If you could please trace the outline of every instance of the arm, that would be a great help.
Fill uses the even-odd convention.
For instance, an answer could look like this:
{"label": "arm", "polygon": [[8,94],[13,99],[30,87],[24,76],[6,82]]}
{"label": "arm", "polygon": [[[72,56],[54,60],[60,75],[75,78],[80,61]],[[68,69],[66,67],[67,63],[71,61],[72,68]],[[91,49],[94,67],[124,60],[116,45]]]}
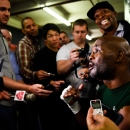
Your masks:
{"label": "arm", "polygon": [[62,86],[65,82],[62,80],[56,80],[58,81],[51,80],[50,82],[50,86],[51,84],[55,89],[55,91],[60,91],[58,90],[62,89]]}
{"label": "arm", "polygon": [[32,93],[39,96],[45,97],[49,96],[52,92],[52,91],[45,90],[44,88],[45,87],[39,84],[29,85],[17,82],[5,76],[3,77],[4,85],[5,87],[15,90],[24,90],[30,93]]}
{"label": "arm", "polygon": [[72,63],[71,59],[67,59],[69,60],[60,60],[57,62],[57,66],[58,74],[63,75],[61,74],[66,74],[68,72],[70,72],[68,71],[72,68],[73,64],[73,61]]}
{"label": "arm", "polygon": [[119,113],[123,115],[124,119],[123,117],[123,120],[119,125],[120,130],[130,130],[130,106],[126,106],[124,107],[121,109],[120,109]]}
{"label": "arm", "polygon": [[79,97],[79,93],[82,89],[83,88],[83,84],[81,84],[77,90],[75,87],[69,86],[63,90],[61,95],[60,98],[67,104],[70,109],[74,114],[78,122],[83,128],[87,128],[86,119],[86,114],[85,116],[82,112],[82,109],[79,103],[78,102]]}

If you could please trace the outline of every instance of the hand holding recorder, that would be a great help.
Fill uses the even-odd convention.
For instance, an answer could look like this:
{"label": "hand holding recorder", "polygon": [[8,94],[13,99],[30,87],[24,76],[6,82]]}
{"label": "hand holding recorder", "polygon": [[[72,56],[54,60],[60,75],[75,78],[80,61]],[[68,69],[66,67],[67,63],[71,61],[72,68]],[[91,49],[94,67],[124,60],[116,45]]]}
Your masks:
{"label": "hand holding recorder", "polygon": [[93,109],[93,115],[98,115],[96,114],[104,115],[103,113],[103,110],[106,110],[107,112],[105,115],[107,117],[113,121],[116,125],[119,125],[123,119],[123,116],[119,113],[115,111],[103,104],[102,104],[100,99],[94,99],[96,100],[91,100],[90,103],[90,105]]}
{"label": "hand holding recorder", "polygon": [[88,129],[91,130],[119,130],[119,129],[115,123],[108,118],[100,114],[93,115],[94,111],[94,110],[91,106],[88,111],[87,117],[86,120],[87,126],[88,124]]}

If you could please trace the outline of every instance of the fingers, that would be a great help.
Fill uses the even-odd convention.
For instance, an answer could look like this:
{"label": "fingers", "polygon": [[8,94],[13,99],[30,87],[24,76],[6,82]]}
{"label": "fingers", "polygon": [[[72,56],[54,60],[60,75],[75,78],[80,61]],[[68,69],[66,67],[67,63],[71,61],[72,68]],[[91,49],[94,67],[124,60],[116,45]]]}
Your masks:
{"label": "fingers", "polygon": [[104,109],[103,114],[106,115],[107,113],[106,109],[105,111]]}
{"label": "fingers", "polygon": [[64,84],[66,82],[62,80],[58,81],[61,83],[59,84]]}
{"label": "fingers", "polygon": [[87,118],[87,120],[89,120],[88,124],[89,122],[91,124],[95,122],[95,121],[100,123],[101,121],[102,123],[103,119],[102,117],[104,117],[100,114],[93,115],[93,108],[91,106],[88,111]]}
{"label": "fingers", "polygon": [[41,80],[46,79],[49,75],[50,77],[50,74],[43,70],[40,70],[36,72],[36,75],[39,80]]}
{"label": "fingers", "polygon": [[50,83],[52,86],[57,87],[61,87],[61,83],[62,84],[66,83],[62,80],[56,81],[51,80]]}
{"label": "fingers", "polygon": [[91,124],[94,124],[93,115],[93,108],[91,106],[88,111],[87,118],[86,119],[88,126],[91,126]]}
{"label": "fingers", "polygon": [[72,62],[74,62],[79,59],[79,52],[77,50],[79,49],[76,48],[70,51],[70,58]]}
{"label": "fingers", "polygon": [[[105,118],[103,118],[105,117],[100,114],[93,115],[93,109],[91,106],[88,111],[86,120],[87,122],[88,128],[90,126],[94,126],[98,125],[99,122],[99,124],[103,123]],[[96,123],[95,124],[95,122],[96,122]]]}
{"label": "fingers", "polygon": [[61,80],[59,81],[55,81],[55,84],[59,87],[63,84],[65,84],[65,81]]}
{"label": "fingers", "polygon": [[68,91],[71,87],[72,89],[72,86],[70,84],[68,87],[63,90],[61,95],[61,99],[64,99],[65,95]]}
{"label": "fingers", "polygon": [[68,87],[63,90],[61,95],[60,98],[68,104],[70,102],[72,98],[71,96],[65,96],[68,91],[72,86],[69,85]]}
{"label": "fingers", "polygon": [[71,50],[70,53],[73,53],[77,51],[78,49],[79,48],[75,48]]}
{"label": "fingers", "polygon": [[73,96],[73,97],[77,97],[79,93],[78,92],[76,88],[71,86],[70,88],[70,86],[70,85],[66,88],[68,88],[70,89],[67,89],[66,94],[65,92],[64,97]]}
{"label": "fingers", "polygon": [[2,92],[7,95],[9,95],[9,93],[8,92],[3,90]]}
{"label": "fingers", "polygon": [[80,91],[83,89],[84,85],[85,84],[81,84],[78,89]]}
{"label": "fingers", "polygon": [[104,116],[103,116],[100,114],[95,114],[97,115],[93,115],[93,118],[96,122],[101,123],[104,121]]}
{"label": "fingers", "polygon": [[45,90],[43,85],[39,84],[35,84],[33,85],[32,86],[32,92],[37,95],[48,94],[46,93],[50,94],[54,91],[46,90]]}
{"label": "fingers", "polygon": [[36,95],[42,97],[47,97],[54,92],[50,90],[40,89],[41,90],[37,92]]}
{"label": "fingers", "polygon": [[44,89],[44,86],[40,84],[37,84],[37,87],[41,89]]}
{"label": "fingers", "polygon": [[3,100],[9,100],[10,98],[10,94],[6,91],[2,91],[1,93],[0,91],[0,96],[1,94],[0,99]]}
{"label": "fingers", "polygon": [[88,78],[89,74],[89,69],[87,68],[85,68],[80,70],[79,69],[78,74],[81,79]]}

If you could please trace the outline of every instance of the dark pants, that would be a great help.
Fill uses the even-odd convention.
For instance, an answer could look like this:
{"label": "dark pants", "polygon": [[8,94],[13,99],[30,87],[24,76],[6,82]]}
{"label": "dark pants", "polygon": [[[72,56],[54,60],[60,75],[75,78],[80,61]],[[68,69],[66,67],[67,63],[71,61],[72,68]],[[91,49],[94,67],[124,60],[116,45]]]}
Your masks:
{"label": "dark pants", "polygon": [[83,112],[86,116],[88,111],[88,110],[90,107],[90,100],[94,100],[95,98],[96,97],[92,97],[90,98],[80,98],[79,101],[80,104]]}
{"label": "dark pants", "polygon": [[39,127],[38,120],[38,116],[36,108],[37,106],[35,105],[35,101],[31,102],[26,102],[28,103],[22,102],[17,102],[18,116],[18,130],[37,130],[41,129]]}
{"label": "dark pants", "polygon": [[83,130],[82,128],[77,121],[74,114],[72,112],[69,108],[65,102],[60,99],[59,95],[53,95],[53,94],[47,98],[42,99],[38,99],[37,103],[38,103],[37,107],[38,107],[40,120],[42,128],[42,130],[51,130],[52,128],[58,130],[58,129],[65,130]]}
{"label": "dark pants", "polygon": [[16,104],[15,104],[11,106],[6,106],[0,105],[0,130],[17,130],[17,113]]}

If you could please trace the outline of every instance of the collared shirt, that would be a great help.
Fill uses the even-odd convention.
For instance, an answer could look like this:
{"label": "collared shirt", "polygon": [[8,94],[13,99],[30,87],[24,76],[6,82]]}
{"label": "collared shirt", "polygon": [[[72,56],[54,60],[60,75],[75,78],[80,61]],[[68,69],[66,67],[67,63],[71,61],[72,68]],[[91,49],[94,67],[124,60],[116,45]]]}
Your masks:
{"label": "collared shirt", "polygon": [[[0,77],[1,77],[5,76],[10,78],[14,80],[15,80],[15,75],[12,67],[10,62],[9,55],[8,45],[6,41],[3,37],[1,33],[0,34],[0,65],[2,63],[2,69],[1,67]],[[10,106],[11,106],[15,103],[14,100],[11,100],[7,101],[4,100],[0,102],[1,105]],[[1,62],[3,61],[3,63]]]}
{"label": "collared shirt", "polygon": [[40,45],[36,39],[34,40],[33,38],[33,40],[28,38],[26,35],[19,43],[18,46],[17,50],[17,54],[20,70],[22,76],[23,76],[25,84],[26,83],[32,84],[33,82],[34,74],[35,72],[33,70],[33,60],[35,55],[38,50],[40,50]]}
{"label": "collared shirt", "polygon": [[22,78],[20,74],[20,70],[19,67],[16,56],[15,52],[14,52],[10,50],[9,51],[9,55],[11,64],[13,68],[16,78],[17,81],[22,80]]}
{"label": "collared shirt", "polygon": [[119,37],[123,37],[124,33],[124,27],[120,22],[118,26],[118,27],[114,35]]}
{"label": "collared shirt", "polygon": [[10,61],[9,56],[9,52],[8,45],[6,41],[0,33],[0,63],[1,63],[3,59],[3,62],[1,70],[1,76],[4,75],[10,78],[15,80],[15,75],[12,67]]}

